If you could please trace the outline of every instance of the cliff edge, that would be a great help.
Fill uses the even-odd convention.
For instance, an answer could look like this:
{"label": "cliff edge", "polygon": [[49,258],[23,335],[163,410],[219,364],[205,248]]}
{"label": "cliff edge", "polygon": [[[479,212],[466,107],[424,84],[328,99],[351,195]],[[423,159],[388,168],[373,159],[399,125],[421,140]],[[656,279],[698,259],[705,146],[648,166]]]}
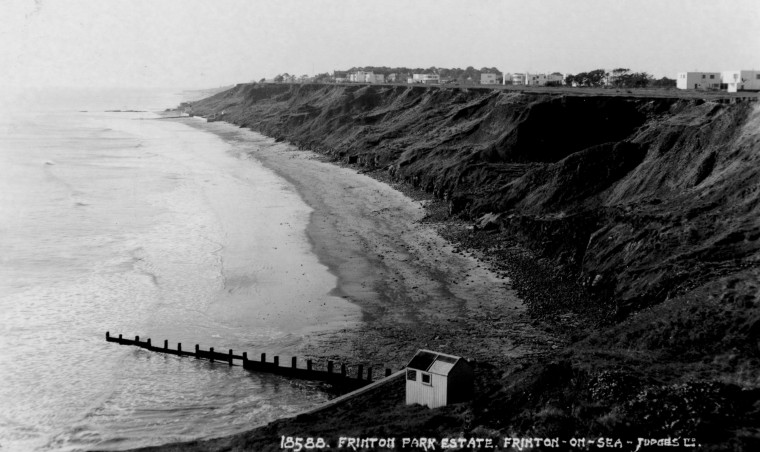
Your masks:
{"label": "cliff edge", "polygon": [[[216,117],[418,187],[446,203],[448,215],[471,222],[473,230],[452,236],[499,262],[506,242],[519,244],[574,292],[573,298],[516,282],[535,316],[569,332],[573,345],[559,352],[553,361],[519,369],[500,385],[483,387],[484,399],[472,405],[482,428],[576,434],[580,431],[668,434],[693,434],[709,427],[716,442],[731,440],[736,450],[758,442],[760,419],[760,172],[760,103],[740,99],[582,95],[522,92],[479,88],[246,84],[191,104],[194,114]],[[553,405],[556,411],[526,413]]]}

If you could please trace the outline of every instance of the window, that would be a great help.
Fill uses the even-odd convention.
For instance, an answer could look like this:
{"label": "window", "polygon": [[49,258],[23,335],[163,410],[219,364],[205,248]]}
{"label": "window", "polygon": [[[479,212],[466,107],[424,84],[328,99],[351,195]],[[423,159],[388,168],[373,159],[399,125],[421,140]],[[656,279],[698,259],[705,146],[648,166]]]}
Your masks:
{"label": "window", "polygon": [[715,77],[715,76],[711,74],[710,77],[710,79],[714,79]]}
{"label": "window", "polygon": [[422,373],[422,383],[427,385],[431,385],[431,376],[430,374]]}
{"label": "window", "polygon": [[416,381],[416,372],[415,370],[407,369],[407,380],[414,381]]}
{"label": "window", "polygon": [[756,74],[756,79],[759,80],[760,80],[760,74]]}
{"label": "window", "polygon": [[705,79],[706,77],[706,75],[704,74],[702,74],[702,79]]}

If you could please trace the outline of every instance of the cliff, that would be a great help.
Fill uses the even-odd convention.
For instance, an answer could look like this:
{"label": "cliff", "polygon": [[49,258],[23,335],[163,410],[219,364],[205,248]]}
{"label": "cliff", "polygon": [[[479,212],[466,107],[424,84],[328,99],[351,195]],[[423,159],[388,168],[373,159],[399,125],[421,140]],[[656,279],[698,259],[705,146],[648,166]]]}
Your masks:
{"label": "cliff", "polygon": [[[532,94],[486,89],[446,89],[423,87],[332,86],[318,85],[240,85],[193,105],[194,113],[203,115],[224,111],[226,120],[372,170],[382,169],[394,177],[422,188],[449,202],[450,213],[474,220],[488,213],[498,214],[499,227],[520,238],[530,248],[570,269],[598,300],[606,302],[616,318],[706,286],[715,281],[746,280],[755,270],[760,244],[760,221],[758,217],[758,147],[760,116],[755,102],[720,103],[695,99]],[[732,284],[738,298],[757,293],[750,287],[741,289]]]}
{"label": "cliff", "polygon": [[[622,425],[667,400],[692,397],[722,405],[706,414],[698,409],[670,414],[658,411],[640,426],[662,433],[698,431],[710,416],[736,411],[741,398],[744,423],[760,419],[760,404],[756,404],[760,373],[760,103],[739,99],[606,95],[576,95],[568,93],[532,93],[493,89],[386,86],[270,85],[242,85],[192,104],[194,115],[222,114],[222,119],[419,187],[447,203],[449,215],[470,221],[476,229],[466,241],[500,260],[499,241],[517,241],[542,262],[550,262],[577,291],[579,297],[531,296],[531,286],[521,286],[535,314],[559,324],[570,318],[575,343],[560,362],[533,370],[525,384],[544,394],[529,401],[517,398],[507,382],[490,398],[503,398],[511,411],[492,410],[479,419],[492,426],[550,402],[558,406],[585,397],[617,407],[612,412],[622,416],[618,424],[602,426],[597,422],[589,431],[619,431]],[[702,419],[677,430],[659,424],[673,418]],[[680,386],[685,375],[724,386]],[[626,385],[629,394],[604,393]],[[574,433],[589,427],[576,419]],[[606,370],[590,370],[602,360]],[[567,385],[583,387],[569,392]]]}

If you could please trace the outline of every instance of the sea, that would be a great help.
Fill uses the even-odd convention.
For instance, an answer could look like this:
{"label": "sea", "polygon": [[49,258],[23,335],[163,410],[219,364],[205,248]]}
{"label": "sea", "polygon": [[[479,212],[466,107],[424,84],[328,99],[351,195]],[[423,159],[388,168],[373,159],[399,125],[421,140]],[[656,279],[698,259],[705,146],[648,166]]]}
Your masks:
{"label": "sea", "polygon": [[242,367],[156,353],[106,342],[104,334],[151,338],[153,343],[192,350],[195,346],[239,353],[293,356],[301,343],[317,332],[354,325],[361,318],[357,307],[332,294],[337,279],[319,260],[306,233],[312,209],[304,203],[294,187],[255,159],[256,146],[288,146],[260,136],[249,143],[227,143],[223,138],[185,123],[202,119],[163,120],[159,112],[193,96],[178,90],[47,89],[3,94],[0,115],[0,451],[30,451],[116,450],[234,434],[312,408],[329,399],[316,384],[244,371]]}

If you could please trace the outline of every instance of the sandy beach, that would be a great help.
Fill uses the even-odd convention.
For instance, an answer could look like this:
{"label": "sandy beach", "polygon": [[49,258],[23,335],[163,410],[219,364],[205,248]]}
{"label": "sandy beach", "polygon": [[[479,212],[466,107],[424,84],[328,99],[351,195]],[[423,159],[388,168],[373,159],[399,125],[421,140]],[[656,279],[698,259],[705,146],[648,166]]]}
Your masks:
{"label": "sandy beach", "polygon": [[512,289],[508,278],[501,277],[474,256],[460,252],[438,234],[435,223],[425,221],[425,200],[415,201],[389,185],[349,168],[327,162],[324,157],[222,122],[204,123],[194,119],[181,121],[236,143],[238,150],[256,159],[291,183],[313,211],[307,233],[320,260],[337,276],[338,284],[334,294],[345,298],[361,307],[364,321],[357,327],[313,333],[304,343],[300,352],[309,356],[397,369],[403,367],[418,348],[426,348],[459,355],[480,361],[493,362],[540,352],[553,344],[553,339],[532,327],[525,306]]}

